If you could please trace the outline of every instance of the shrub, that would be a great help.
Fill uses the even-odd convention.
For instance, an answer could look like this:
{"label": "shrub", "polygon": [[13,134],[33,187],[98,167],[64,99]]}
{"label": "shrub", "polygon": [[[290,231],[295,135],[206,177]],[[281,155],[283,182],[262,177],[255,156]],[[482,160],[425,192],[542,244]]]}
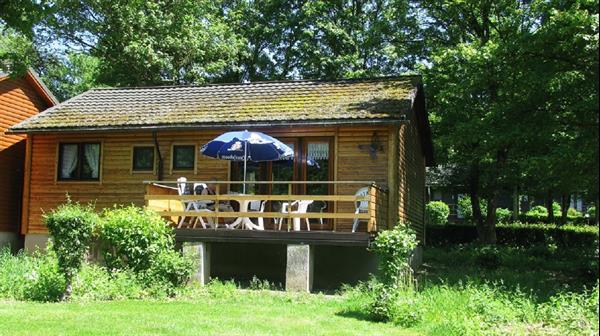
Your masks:
{"label": "shrub", "polygon": [[527,210],[526,215],[529,216],[547,217],[548,216],[548,212],[546,207],[541,205],[539,205],[532,207],[528,212]]}
{"label": "shrub", "polygon": [[553,202],[552,205],[553,213],[555,217],[559,217],[561,214],[561,207],[559,203],[557,202]]}
{"label": "shrub", "polygon": [[172,249],[174,245],[172,229],[168,225],[160,216],[153,211],[131,205],[126,207],[116,207],[103,211],[100,236],[103,244],[102,250],[105,261],[109,268],[122,269],[130,268],[138,273],[147,270],[151,267],[153,259],[163,251]]}
{"label": "shrub", "polygon": [[497,208],[496,210],[496,214],[497,222],[500,223],[509,223],[511,220],[512,215],[512,211],[509,210],[505,208]]}
{"label": "shrub", "polygon": [[28,256],[21,251],[16,255],[12,255],[7,247],[0,249],[0,298],[4,298],[20,300],[51,301],[57,301],[62,297],[65,287],[65,280],[58,268],[58,262],[55,253],[51,250],[44,254],[36,253],[32,256]]}
{"label": "shrub", "polygon": [[179,253],[173,250],[164,250],[159,253],[153,258],[151,266],[145,273],[144,276],[146,280],[145,282],[149,284],[153,283],[155,281],[163,282],[175,286],[180,286],[186,284],[192,274],[194,263],[192,258],[183,256]]}
{"label": "shrub", "polygon": [[[465,220],[469,221],[473,221],[473,215],[471,198],[468,196],[464,196],[459,198],[458,203],[458,210],[463,216]],[[482,216],[487,216],[487,203],[483,198],[479,200]]]}
{"label": "shrub", "polygon": [[60,268],[60,260],[50,249],[46,254],[37,256],[34,262],[34,266],[25,276],[22,292],[23,294],[22,298],[26,300],[49,302],[53,302],[58,301],[64,298],[66,283],[65,275]]}
{"label": "shrub", "polygon": [[[596,241],[598,238],[598,227],[594,226],[581,226],[567,225],[559,226],[552,224],[530,224],[517,222],[508,224],[499,224],[496,228],[498,244],[518,246],[528,246],[538,244],[546,244],[550,241],[561,247],[573,247],[588,248],[597,246]],[[443,245],[462,244],[474,242],[477,238],[477,233],[476,228],[470,225],[449,225],[445,226],[426,227],[426,234],[428,243],[434,245]]]}
{"label": "shrub", "polygon": [[430,224],[437,225],[445,225],[448,221],[448,217],[450,213],[450,210],[447,204],[441,201],[431,201],[426,206],[426,214]]}
{"label": "shrub", "polygon": [[596,208],[592,206],[588,208],[586,213],[590,219],[594,219],[596,215]]}
{"label": "shrub", "polygon": [[583,214],[579,211],[573,208],[569,208],[567,211],[567,216],[570,218],[578,218],[583,216]]}
{"label": "shrub", "polygon": [[368,305],[367,310],[369,317],[376,321],[389,321],[394,315],[394,310],[396,306],[398,297],[399,289],[410,291],[414,289],[413,276],[413,271],[410,265],[410,259],[414,250],[417,246],[416,234],[410,229],[408,225],[399,224],[392,229],[379,233],[375,240],[371,249],[379,258],[379,268],[381,275],[381,282],[372,284],[371,289],[375,289],[375,295],[371,295],[371,300]]}
{"label": "shrub", "polygon": [[418,246],[416,236],[412,229],[410,229],[408,225],[398,224],[393,229],[380,232],[374,241],[371,249],[379,258],[379,267],[382,277],[382,282],[386,285],[394,288],[404,284],[408,285],[412,284],[412,270],[410,266],[410,258],[414,249]]}
{"label": "shrub", "polygon": [[143,208],[133,206],[117,207],[104,211],[101,228],[102,251],[106,263],[109,268],[120,270],[131,269],[136,273],[148,288],[161,293],[173,294],[172,286],[180,286],[186,283],[192,274],[193,262],[191,258],[187,258],[174,250],[174,243],[173,230],[156,212]]}
{"label": "shrub", "polygon": [[72,280],[81,267],[85,254],[88,250],[93,231],[98,221],[98,217],[95,213],[91,205],[83,206],[77,203],[72,203],[69,198],[66,203],[61,205],[48,214],[44,216],[44,221],[52,238],[53,242],[50,247],[56,254],[58,261],[58,266],[60,273],[65,277],[65,286],[63,299],[69,298],[72,290]]}

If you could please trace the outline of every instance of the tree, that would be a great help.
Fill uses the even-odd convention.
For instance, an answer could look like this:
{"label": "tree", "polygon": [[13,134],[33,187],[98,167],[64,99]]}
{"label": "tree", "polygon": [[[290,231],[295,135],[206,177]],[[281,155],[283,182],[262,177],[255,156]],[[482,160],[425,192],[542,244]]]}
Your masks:
{"label": "tree", "polygon": [[409,14],[409,2],[405,0],[392,0],[312,1],[296,0],[292,1],[272,0],[242,1],[225,1],[224,9],[228,22],[245,41],[246,47],[239,56],[240,65],[238,73],[230,74],[230,78],[245,80],[300,78],[326,79],[398,74],[414,67],[417,51],[422,46],[418,36],[417,19]]}
{"label": "tree", "polygon": [[79,53],[71,52],[66,55],[66,60],[62,61],[57,61],[46,64],[43,76],[44,82],[49,86],[56,97],[60,100],[65,100],[78,94],[93,88],[103,86],[98,79],[100,78],[99,59],[84,53]]}
{"label": "tree", "polygon": [[[495,243],[495,209],[499,190],[521,183],[537,180],[539,188],[545,188],[547,192],[570,193],[583,184],[597,185],[598,72],[597,45],[598,20],[597,9],[587,1],[573,1],[568,3],[505,1],[479,1],[475,2],[451,1],[442,3],[423,1],[422,5],[428,12],[432,26],[428,28],[428,40],[440,48],[432,52],[431,66],[426,72],[434,132],[442,162],[465,167],[475,222],[478,228],[480,242]],[[487,217],[483,220],[479,203],[480,196],[487,200]],[[594,173],[579,171],[587,167],[594,167]]]}
{"label": "tree", "polygon": [[53,14],[43,21],[49,36],[62,38],[69,45],[88,51],[90,55],[98,59],[98,83],[118,86],[201,83],[221,75],[229,68],[235,66],[234,59],[239,47],[239,41],[219,15],[219,8],[211,1],[196,1],[192,0],[172,1],[163,0],[155,1],[94,1],[65,0],[56,3],[51,10]]}

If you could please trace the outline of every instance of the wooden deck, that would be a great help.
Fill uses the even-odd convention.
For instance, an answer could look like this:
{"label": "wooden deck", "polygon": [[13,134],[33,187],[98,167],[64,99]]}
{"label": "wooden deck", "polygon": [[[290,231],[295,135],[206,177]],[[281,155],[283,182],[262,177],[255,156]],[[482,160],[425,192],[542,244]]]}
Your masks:
{"label": "wooden deck", "polygon": [[[176,239],[181,242],[187,241],[222,242],[246,242],[357,246],[368,246],[371,238],[375,235],[379,228],[387,228],[388,209],[387,204],[387,192],[372,182],[343,181],[335,182],[317,182],[332,184],[351,184],[368,187],[368,193],[362,196],[344,194],[322,195],[300,195],[292,193],[293,185],[306,182],[287,181],[283,182],[260,182],[256,181],[252,183],[281,183],[288,184],[289,193],[284,195],[243,195],[226,193],[229,185],[240,181],[231,181],[219,182],[213,181],[203,182],[216,186],[215,195],[179,195],[175,187],[176,181],[148,181],[145,194],[146,205],[157,212],[176,227]],[[210,210],[191,211],[183,209],[185,202],[202,201],[210,201],[214,204],[242,203],[249,200],[260,200],[272,205],[299,200],[313,200],[327,203],[329,211],[295,213],[291,212],[279,212],[266,209],[262,212],[235,210],[221,211],[214,207]],[[254,225],[244,228],[244,225],[232,227],[227,225],[237,218],[242,218],[265,221],[260,226]],[[355,205],[362,202],[369,206],[363,205],[363,211],[355,213]],[[351,228],[353,220],[359,220],[357,232],[352,232]],[[205,226],[198,225],[199,216],[203,218]],[[305,221],[311,221],[312,230],[308,230]],[[351,225],[337,226],[341,220]],[[210,225],[208,220],[219,225]]]}
{"label": "wooden deck", "polygon": [[368,247],[374,235],[363,232],[352,233],[348,232],[314,231],[279,231],[269,230],[259,231],[255,230],[207,229],[175,229],[175,240],[180,243],[187,242],[216,242],[239,243],[255,243],[288,244],[325,245],[334,246],[349,246]]}

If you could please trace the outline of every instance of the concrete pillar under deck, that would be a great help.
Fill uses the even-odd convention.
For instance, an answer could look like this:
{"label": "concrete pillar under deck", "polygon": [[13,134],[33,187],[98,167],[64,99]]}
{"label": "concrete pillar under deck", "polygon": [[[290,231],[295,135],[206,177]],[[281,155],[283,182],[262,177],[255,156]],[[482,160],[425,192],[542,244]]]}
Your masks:
{"label": "concrete pillar under deck", "polygon": [[310,245],[287,244],[287,251],[286,274],[286,291],[310,292],[312,289],[313,281],[314,259],[314,247]]}
{"label": "concrete pillar under deck", "polygon": [[197,268],[192,276],[192,280],[197,282],[202,285],[206,285],[210,279],[210,243],[202,242],[195,242],[193,243],[188,243],[183,245],[183,253],[188,254],[194,255],[198,260],[198,264]]}

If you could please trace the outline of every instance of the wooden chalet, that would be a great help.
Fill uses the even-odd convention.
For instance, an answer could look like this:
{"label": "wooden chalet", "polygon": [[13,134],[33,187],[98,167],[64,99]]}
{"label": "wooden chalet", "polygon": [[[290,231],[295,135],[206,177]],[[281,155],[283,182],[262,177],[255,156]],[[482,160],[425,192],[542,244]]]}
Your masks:
{"label": "wooden chalet", "polygon": [[[26,151],[21,233],[35,243],[46,234],[41,215],[65,201],[65,195],[82,202],[93,201],[99,209],[121,204],[149,205],[178,227],[176,234],[178,241],[213,242],[253,242],[283,244],[366,246],[373,235],[402,221],[410,223],[424,242],[425,167],[433,163],[432,146],[421,77],[416,76],[328,81],[309,80],[187,86],[92,89],[10,128],[10,133],[27,135],[29,139]],[[295,150],[294,160],[257,163],[248,163],[248,195],[232,194],[240,188],[242,163],[213,159],[199,154],[201,146],[224,132],[244,129],[263,132],[279,139]],[[248,199],[268,201],[260,216],[245,209],[220,210],[200,212],[185,210],[184,201],[209,201],[234,204]],[[185,176],[189,183],[206,183],[214,188],[215,195],[178,195],[175,181]],[[264,230],[226,229],[225,224],[236,218],[247,216],[253,219],[264,218]],[[281,203],[296,200],[313,200],[306,213],[280,213]],[[192,219],[200,215],[219,226],[204,228]],[[369,202],[368,210],[355,214],[356,202]],[[294,230],[290,224],[294,218],[301,218],[300,230]],[[356,196],[357,189],[369,187],[368,196]],[[356,232],[351,232],[355,218],[360,220]],[[311,230],[304,224],[308,218]]]}
{"label": "wooden chalet", "polygon": [[0,73],[0,247],[5,244],[17,245],[20,222],[24,157],[25,159],[26,134],[6,134],[8,128],[58,103],[56,99],[34,72],[30,69],[26,74],[15,79],[6,74]]}

